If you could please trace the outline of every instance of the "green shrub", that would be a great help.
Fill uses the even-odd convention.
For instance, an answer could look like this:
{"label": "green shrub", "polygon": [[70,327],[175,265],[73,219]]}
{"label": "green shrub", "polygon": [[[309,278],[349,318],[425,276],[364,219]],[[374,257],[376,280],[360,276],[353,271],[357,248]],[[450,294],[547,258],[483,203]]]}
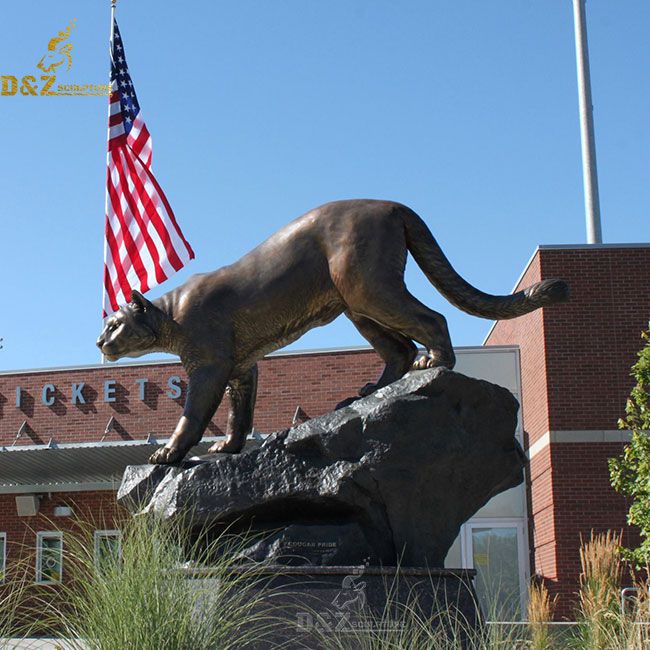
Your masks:
{"label": "green shrub", "polygon": [[640,528],[642,543],[637,549],[625,549],[625,556],[635,563],[636,567],[644,567],[650,563],[650,439],[648,435],[650,428],[650,330],[642,333],[642,338],[647,342],[638,354],[638,361],[631,367],[631,376],[636,380],[636,384],[632,390],[626,404],[625,410],[626,416],[618,421],[619,428],[628,430],[631,434],[630,441],[619,458],[610,459],[609,464],[611,483],[615,490],[633,499],[628,512],[628,522]]}

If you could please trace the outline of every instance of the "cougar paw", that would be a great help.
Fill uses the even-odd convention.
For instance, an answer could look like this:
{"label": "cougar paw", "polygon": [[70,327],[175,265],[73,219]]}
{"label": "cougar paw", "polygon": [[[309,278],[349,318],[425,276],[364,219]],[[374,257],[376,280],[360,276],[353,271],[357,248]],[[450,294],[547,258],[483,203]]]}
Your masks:
{"label": "cougar paw", "polygon": [[333,410],[339,410],[348,406],[360,399],[362,398],[358,396],[353,396],[355,397],[349,397],[336,404],[336,405]]}
{"label": "cougar paw", "polygon": [[414,361],[412,368],[415,370],[421,370],[438,367],[453,367],[453,364],[450,365],[446,359],[442,359],[440,354],[430,352],[425,354],[424,354]]}
{"label": "cougar paw", "polygon": [[371,394],[376,391],[378,387],[377,384],[373,383],[368,383],[362,387],[358,392],[359,396],[364,397],[365,397]]}
{"label": "cougar paw", "polygon": [[208,449],[208,453],[239,453],[242,449],[244,445],[244,439],[240,441],[233,438],[226,437],[225,439],[217,442]]}
{"label": "cougar paw", "polygon": [[149,464],[173,464],[181,461],[185,455],[185,452],[178,448],[161,447],[149,457]]}
{"label": "cougar paw", "polygon": [[425,354],[416,359],[413,364],[412,368],[415,370],[423,370],[434,366],[429,365],[433,360],[429,356]]}

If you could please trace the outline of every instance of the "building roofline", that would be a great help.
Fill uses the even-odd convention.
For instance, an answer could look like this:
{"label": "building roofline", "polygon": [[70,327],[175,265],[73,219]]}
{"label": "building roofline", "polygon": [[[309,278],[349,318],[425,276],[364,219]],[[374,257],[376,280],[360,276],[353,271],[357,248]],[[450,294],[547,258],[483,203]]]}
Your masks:
{"label": "building roofline", "polygon": [[650,243],[646,242],[639,243],[612,243],[590,244],[564,244],[538,245],[536,250],[564,250],[571,249],[582,250],[605,249],[611,249],[628,248],[632,249],[637,248],[643,249],[646,248],[650,248]]}
{"label": "building roofline", "polygon": [[[106,369],[156,366],[163,365],[180,365],[180,359],[161,359],[159,360],[120,362],[107,364],[98,363],[94,364],[82,364],[66,366],[58,366],[27,369],[0,370],[0,376],[31,374],[43,374],[48,373]],[[297,350],[282,350],[271,353],[263,358],[294,356],[303,356],[325,354],[368,352],[374,350],[369,344],[359,346],[346,346]],[[481,351],[483,345],[475,346],[454,346],[455,351]],[[503,346],[488,346],[492,348],[515,348],[518,346],[505,345]]]}

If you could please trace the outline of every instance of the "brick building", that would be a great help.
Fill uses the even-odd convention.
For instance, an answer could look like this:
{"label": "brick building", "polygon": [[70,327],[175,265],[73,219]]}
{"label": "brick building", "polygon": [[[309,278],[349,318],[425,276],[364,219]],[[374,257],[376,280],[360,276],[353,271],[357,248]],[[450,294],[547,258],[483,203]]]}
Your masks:
{"label": "brick building", "polygon": [[486,345],[516,344],[520,350],[524,434],[530,462],[528,498],[532,571],[545,578],[551,590],[560,595],[559,613],[569,618],[580,569],[578,550],[581,537],[588,540],[591,531],[622,530],[624,544],[632,545],[638,542],[635,531],[626,526],[627,501],[611,489],[606,459],[621,454],[627,435],[617,429],[617,419],[622,416],[626,399],[634,383],[628,373],[642,344],[640,333],[647,327],[650,316],[650,244],[617,245],[541,246],[534,254],[517,284],[519,289],[542,279],[561,277],[570,284],[571,302],[537,311],[516,319],[496,323],[485,340]]}
{"label": "brick building", "polygon": [[[497,496],[465,524],[445,564],[478,569],[480,596],[496,591],[506,617],[520,616],[525,604],[525,584],[531,573],[543,576],[560,599],[560,615],[570,617],[579,566],[578,549],[580,538],[593,530],[624,529],[626,543],[634,542],[634,533],[625,527],[626,502],[610,489],[606,459],[621,452],[625,436],[615,428],[632,384],[628,371],[642,342],[638,336],[650,317],[650,245],[603,245],[538,248],[517,285],[522,287],[545,278],[560,277],[570,282],[572,301],[494,325],[483,346],[457,349],[457,371],[501,384],[513,392],[522,404],[522,421],[518,434],[530,457],[528,484]],[[141,463],[172,431],[182,410],[186,387],[183,370],[175,361],[0,372],[0,564],[12,565],[22,548],[35,548],[34,580],[45,583],[56,582],[66,572],[60,556],[66,531],[74,529],[75,515],[95,522],[97,553],[116,542],[115,493],[125,464]],[[261,362],[255,428],[262,434],[290,426],[298,406],[309,417],[321,414],[377,376],[382,364],[373,351],[365,348],[271,355]],[[220,407],[197,454],[223,432],[226,408]]]}

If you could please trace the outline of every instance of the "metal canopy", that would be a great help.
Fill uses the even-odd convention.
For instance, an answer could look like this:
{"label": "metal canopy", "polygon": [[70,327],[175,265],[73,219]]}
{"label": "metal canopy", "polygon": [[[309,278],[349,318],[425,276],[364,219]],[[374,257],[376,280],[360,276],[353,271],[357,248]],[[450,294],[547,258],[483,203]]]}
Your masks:
{"label": "metal canopy", "polygon": [[[25,445],[10,447],[0,447],[0,494],[15,494],[19,493],[106,490],[118,490],[126,465],[146,464],[150,455],[157,446],[167,441],[147,440],[35,445]],[[189,458],[207,453],[208,448],[221,437],[207,436],[187,454]],[[249,440],[247,445],[256,444]]]}

